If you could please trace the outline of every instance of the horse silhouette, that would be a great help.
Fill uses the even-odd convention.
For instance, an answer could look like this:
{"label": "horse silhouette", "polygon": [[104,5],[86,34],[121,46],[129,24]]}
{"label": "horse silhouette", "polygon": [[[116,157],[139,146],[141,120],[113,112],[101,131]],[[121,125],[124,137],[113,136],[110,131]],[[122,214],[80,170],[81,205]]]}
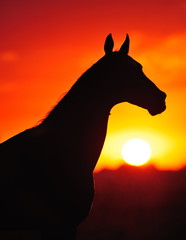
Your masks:
{"label": "horse silhouette", "polygon": [[39,229],[43,235],[43,239],[75,239],[76,228],[88,215],[93,201],[94,193],[93,172],[101,152],[106,134],[108,120],[111,108],[115,105],[122,102],[128,102],[147,109],[152,116],[160,113],[165,110],[165,102],[166,94],[158,89],[145,75],[142,70],[142,66],[128,55],[129,47],[129,36],[127,35],[125,40],[119,51],[113,52],[114,44],[111,33],[106,38],[104,47],[105,55],[82,75],[62,99],[39,125],[25,131],[11,138],[0,145],[0,189],[1,193],[0,204],[0,231],[19,231],[27,229]]}

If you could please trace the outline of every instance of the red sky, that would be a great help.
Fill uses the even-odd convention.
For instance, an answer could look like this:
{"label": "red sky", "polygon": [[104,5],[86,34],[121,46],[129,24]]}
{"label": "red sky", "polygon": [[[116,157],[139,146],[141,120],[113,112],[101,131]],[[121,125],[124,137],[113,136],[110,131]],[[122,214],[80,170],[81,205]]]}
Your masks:
{"label": "red sky", "polygon": [[[115,40],[116,49],[120,47],[126,33],[130,33],[131,45],[130,55],[143,64],[145,73],[168,94],[167,102],[168,106],[166,113],[153,119],[141,110],[128,105],[124,105],[114,108],[109,124],[108,137],[108,142],[113,138],[116,144],[123,141],[120,135],[133,135],[134,130],[148,133],[147,140],[154,142],[159,132],[165,137],[159,137],[163,142],[163,147],[168,149],[165,155],[159,156],[154,164],[161,168],[175,168],[183,166],[186,162],[184,137],[186,132],[185,125],[185,118],[186,112],[184,104],[186,89],[185,77],[186,73],[185,66],[186,50],[185,46],[186,34],[185,25],[186,19],[186,4],[184,0],[133,1],[129,0],[125,1],[91,1],[43,0],[0,0],[0,108],[1,112],[0,123],[0,140],[2,141],[21,131],[32,126],[43,117],[76,80],[81,74],[104,54],[103,47],[105,37],[111,32]],[[110,160],[104,150],[100,164],[106,166]],[[132,121],[137,115],[139,122]]]}

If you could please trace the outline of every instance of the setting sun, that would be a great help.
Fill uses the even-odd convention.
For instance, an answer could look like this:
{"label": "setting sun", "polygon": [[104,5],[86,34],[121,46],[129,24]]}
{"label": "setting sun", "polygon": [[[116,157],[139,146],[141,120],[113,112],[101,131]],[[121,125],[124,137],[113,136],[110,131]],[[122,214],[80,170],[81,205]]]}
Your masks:
{"label": "setting sun", "polygon": [[129,140],[123,145],[122,150],[122,156],[125,162],[126,162],[131,165],[140,166],[146,163],[147,163],[151,156],[151,148],[149,144],[145,141],[141,139],[135,138],[136,139],[131,139]]}
{"label": "setting sun", "polygon": [[0,47],[0,177],[1,181],[0,220],[0,239],[76,239],[80,240],[87,239],[123,239],[127,240],[140,239],[163,240],[172,239],[179,240],[186,239],[185,221],[186,211],[186,106],[186,46],[186,0],[134,1],[91,1],[81,1],[39,0],[35,1],[15,0],[1,0],[0,5],[0,30],[1,34]]}
{"label": "setting sun", "polygon": [[0,126],[0,143],[24,130],[32,127],[50,111],[71,87],[82,73],[94,64],[98,59],[104,55],[103,44],[106,36],[111,32],[115,40],[114,51],[119,49],[127,32],[131,39],[131,46],[129,54],[143,66],[144,72],[155,84],[167,94],[167,111],[155,117],[150,116],[147,111],[127,103],[121,103],[113,108],[109,117],[108,129],[105,143],[96,168],[96,172],[106,168],[116,169],[124,163],[121,154],[122,144],[133,137],[143,139],[149,143],[152,149],[151,164],[160,170],[178,170],[186,165],[185,123],[186,109],[184,105],[185,101],[186,85],[185,79],[186,73],[185,63],[186,59],[186,49],[184,45],[186,40],[185,21],[185,1],[172,1],[168,5],[168,1],[144,1],[141,5],[137,0],[133,5],[131,1],[116,1],[114,7],[111,1],[107,2],[107,11],[102,10],[106,8],[104,1],[96,1],[92,3],[85,1],[78,5],[76,1],[48,1],[46,5],[44,0],[34,1],[26,1],[20,0],[19,6],[12,1],[1,1],[2,35],[1,39],[0,60],[1,73],[0,82],[1,111]]}

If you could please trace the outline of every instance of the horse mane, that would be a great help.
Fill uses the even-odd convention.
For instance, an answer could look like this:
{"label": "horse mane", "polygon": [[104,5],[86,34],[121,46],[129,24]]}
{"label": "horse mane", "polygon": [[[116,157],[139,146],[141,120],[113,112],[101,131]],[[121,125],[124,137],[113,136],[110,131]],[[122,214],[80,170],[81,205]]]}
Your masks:
{"label": "horse mane", "polygon": [[[73,85],[68,92],[64,93],[64,94],[57,104],[46,114],[45,118],[38,122],[43,124],[47,123],[56,117],[56,115],[58,115],[59,111],[61,114],[62,110],[67,110],[68,112],[68,106],[72,98],[71,96],[73,96],[77,94],[84,94],[86,97],[86,93],[88,95],[92,94],[96,94],[96,85],[97,83],[96,78],[100,75],[103,70],[103,58],[102,58],[99,60],[83,73]],[[86,92],[85,90],[86,88]]]}

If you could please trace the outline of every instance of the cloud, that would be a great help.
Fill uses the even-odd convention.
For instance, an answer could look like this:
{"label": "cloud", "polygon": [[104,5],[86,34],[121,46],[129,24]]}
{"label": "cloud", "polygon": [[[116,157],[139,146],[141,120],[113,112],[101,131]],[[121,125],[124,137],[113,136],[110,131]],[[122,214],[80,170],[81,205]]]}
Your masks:
{"label": "cloud", "polygon": [[3,62],[14,62],[18,60],[18,54],[16,52],[10,51],[3,51],[5,52],[0,53],[0,61]]}
{"label": "cloud", "polygon": [[[181,34],[173,34],[166,36],[162,38],[157,38],[157,41],[151,42],[146,44],[146,39],[149,39],[145,36],[142,36],[142,40],[145,42],[143,46],[141,43],[138,44],[139,46],[135,46],[134,54],[139,62],[141,62],[144,67],[144,70],[148,77],[152,77],[153,79],[157,79],[157,81],[161,81],[162,78],[166,83],[176,84],[178,88],[180,86],[177,82],[183,83],[183,79],[185,79],[186,73],[185,67],[186,57],[186,50],[185,46],[186,36],[186,32]],[[139,48],[140,45],[143,47]],[[183,86],[183,84],[180,85]]]}

